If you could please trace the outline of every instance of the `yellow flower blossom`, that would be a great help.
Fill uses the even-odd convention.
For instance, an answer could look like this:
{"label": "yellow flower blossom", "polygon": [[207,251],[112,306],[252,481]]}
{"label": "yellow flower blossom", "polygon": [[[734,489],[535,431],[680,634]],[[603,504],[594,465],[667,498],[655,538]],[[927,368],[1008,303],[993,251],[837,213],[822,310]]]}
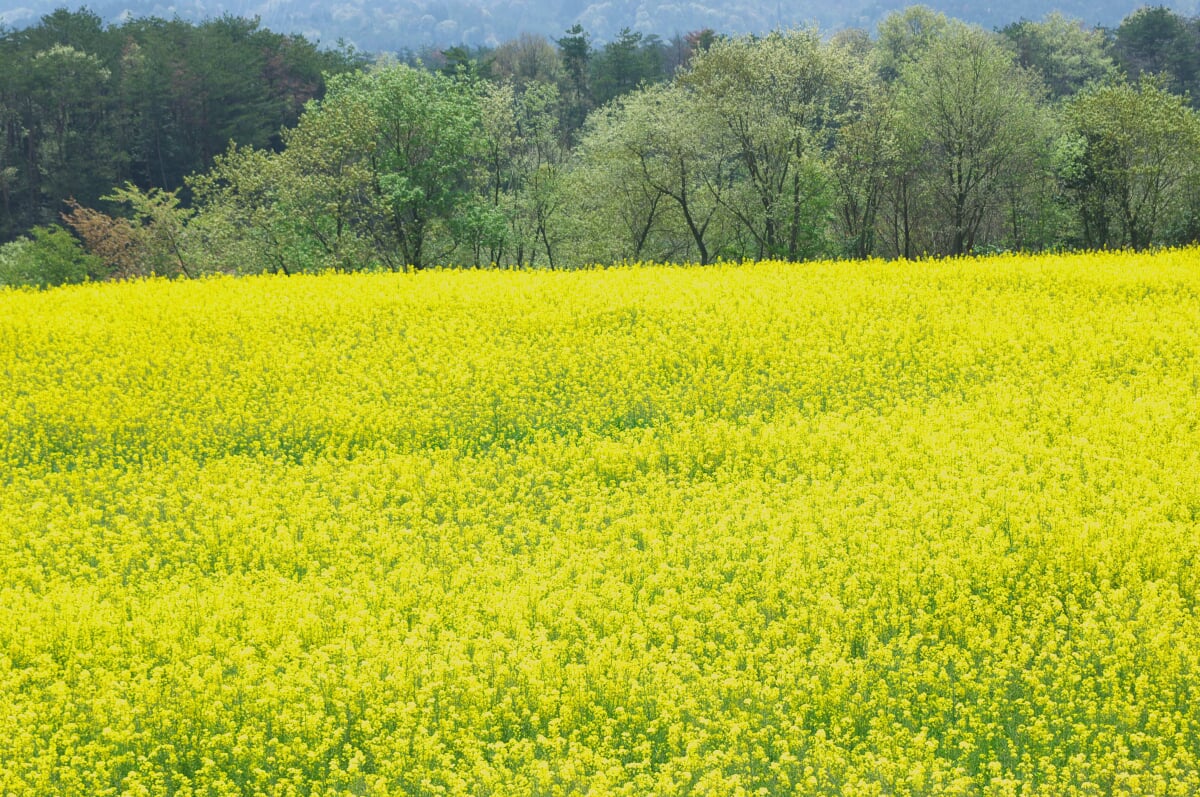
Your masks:
{"label": "yellow flower blossom", "polygon": [[41,293],[0,291],[0,795],[737,795],[1179,795],[1200,793],[1200,251],[892,262],[727,264],[703,269],[648,266],[577,272],[433,272],[85,285]]}

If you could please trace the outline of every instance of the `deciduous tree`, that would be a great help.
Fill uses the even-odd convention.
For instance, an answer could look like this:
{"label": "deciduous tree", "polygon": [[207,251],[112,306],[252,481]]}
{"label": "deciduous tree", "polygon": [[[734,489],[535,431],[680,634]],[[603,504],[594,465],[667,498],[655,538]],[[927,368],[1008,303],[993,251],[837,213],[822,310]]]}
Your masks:
{"label": "deciduous tree", "polygon": [[825,158],[834,143],[837,128],[850,109],[866,78],[864,67],[839,46],[824,43],[815,30],[772,34],[763,40],[743,39],[718,41],[698,56],[680,82],[693,91],[704,114],[722,126],[738,162],[740,177],[737,190],[723,193],[721,202],[756,242],[750,256],[801,259],[827,252],[831,209]]}
{"label": "deciduous tree", "polygon": [[955,256],[970,253],[975,246],[981,229],[994,222],[1000,207],[1000,182],[1013,171],[1034,161],[1027,151],[1042,139],[1038,105],[1042,90],[1036,76],[1018,66],[992,35],[976,28],[954,23],[900,73],[897,103],[900,132],[910,145],[905,157],[915,159],[919,182],[930,198],[931,222],[935,227],[934,250]]}
{"label": "deciduous tree", "polygon": [[1159,242],[1164,225],[1171,215],[1187,212],[1182,204],[1183,191],[1199,166],[1197,153],[1200,149],[1200,120],[1178,95],[1169,94],[1160,79],[1145,77],[1135,84],[1111,82],[1081,93],[1067,108],[1068,129],[1074,135],[1060,161],[1066,186],[1073,192],[1081,212],[1087,246],[1124,246],[1141,249]]}

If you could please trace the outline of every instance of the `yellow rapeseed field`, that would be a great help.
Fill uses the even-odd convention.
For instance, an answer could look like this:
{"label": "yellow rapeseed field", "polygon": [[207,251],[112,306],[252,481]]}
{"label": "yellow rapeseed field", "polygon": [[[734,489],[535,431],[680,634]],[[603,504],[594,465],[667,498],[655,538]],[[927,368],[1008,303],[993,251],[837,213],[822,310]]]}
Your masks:
{"label": "yellow rapeseed field", "polygon": [[687,795],[1197,795],[1200,779],[1200,251],[943,261],[647,267],[564,273],[454,272],[164,281],[0,294],[0,796],[206,795]]}

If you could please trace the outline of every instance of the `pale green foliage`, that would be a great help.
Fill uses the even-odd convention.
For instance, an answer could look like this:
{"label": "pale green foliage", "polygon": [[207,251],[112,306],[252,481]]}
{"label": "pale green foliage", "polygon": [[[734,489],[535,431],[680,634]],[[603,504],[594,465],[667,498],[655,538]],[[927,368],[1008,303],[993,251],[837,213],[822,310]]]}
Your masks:
{"label": "pale green foliage", "polygon": [[321,254],[315,264],[342,270],[361,268],[371,263],[370,231],[379,211],[375,208],[377,171],[373,158],[378,122],[364,93],[348,87],[358,87],[363,78],[356,73],[333,80],[324,102],[310,105],[297,127],[284,134],[285,149],[272,170],[250,179],[266,179],[265,189],[271,191],[282,221],[316,244]]}
{"label": "pale green foliage", "polygon": [[836,189],[835,229],[841,242],[842,254],[857,258],[869,257],[876,253],[880,211],[889,179],[900,167],[898,160],[901,153],[895,113],[890,92],[876,80],[867,80],[859,104],[838,130],[835,145],[829,159],[829,172]]}
{"label": "pale green foliage", "polygon": [[[204,246],[205,255],[214,270],[237,274],[265,271],[289,273],[321,270],[345,261],[347,238],[356,243],[352,230],[338,214],[349,210],[348,204],[338,205],[345,187],[332,178],[307,180],[289,170],[282,157],[260,150],[233,147],[225,154],[216,158],[212,170],[189,179],[189,184],[200,210],[190,226]],[[296,184],[313,183],[321,190],[307,196]],[[305,153],[295,152],[288,158],[305,159]]]}
{"label": "pale green foliage", "polygon": [[481,220],[475,240],[474,262],[537,267],[543,261],[554,268],[560,237],[558,218],[563,200],[561,192],[567,150],[559,135],[558,122],[561,99],[557,87],[550,83],[528,80],[518,86],[505,82],[489,86],[481,100],[484,149],[479,181],[484,199],[475,210]]}
{"label": "pale green foliage", "polygon": [[[732,141],[723,125],[688,85],[653,85],[624,98],[594,117],[580,148],[581,201],[588,205],[589,212],[619,223],[615,241],[625,241],[627,248],[617,253],[615,259],[694,260],[705,265],[728,251],[734,217],[727,206],[737,174],[737,160]],[[595,193],[587,186],[597,178],[606,187]]]}
{"label": "pale green foliage", "polygon": [[888,15],[879,23],[877,31],[877,60],[880,73],[886,80],[894,80],[909,64],[918,59],[944,34],[951,23],[945,15],[924,5],[914,5]]}
{"label": "pale green foliage", "polygon": [[1049,147],[1050,137],[1039,104],[1042,89],[1036,77],[1018,66],[990,33],[960,24],[951,24],[911,61],[901,68],[896,101],[904,160],[911,170],[910,184],[923,200],[922,215],[932,229],[927,243],[930,250],[956,255],[970,253],[984,230],[1001,222],[1005,181],[1020,181],[1037,173],[1037,165]]}
{"label": "pale green foliage", "polygon": [[189,277],[195,276],[199,269],[195,262],[205,257],[196,245],[187,226],[195,211],[181,207],[177,192],[152,188],[145,192],[129,182],[101,198],[129,207],[132,218],[133,243],[139,254],[142,274],[169,276],[179,274]]}
{"label": "pale green foliage", "polygon": [[566,221],[569,241],[576,246],[571,258],[581,263],[612,263],[627,260],[660,260],[676,246],[682,245],[666,219],[668,205],[663,196],[643,179],[640,162],[631,157],[624,141],[626,117],[623,103],[618,102],[606,106],[590,115],[581,141],[576,151],[564,193],[572,213]]}
{"label": "pale green foliage", "polygon": [[706,264],[722,253],[733,217],[727,206],[731,187],[737,171],[737,159],[733,144],[719,118],[714,117],[702,97],[685,84],[650,87],[631,98],[623,107],[626,117],[622,131],[622,146],[640,171],[641,179],[650,191],[657,192],[678,222],[673,225],[687,236],[683,250],[673,256]]}
{"label": "pale green foliage", "polygon": [[824,43],[814,30],[772,34],[764,40],[722,39],[698,54],[674,84],[644,88],[593,114],[581,144],[573,173],[576,237],[599,244],[612,259],[692,259],[705,263],[724,258],[763,257],[814,258],[837,248],[832,239],[833,184],[827,159],[839,126],[849,122],[869,81],[867,68],[840,45]]}
{"label": "pale green foliage", "polygon": [[445,262],[472,232],[474,158],[483,152],[482,127],[476,87],[469,82],[385,61],[369,72],[343,74],[330,79],[325,99],[308,107],[297,128],[285,133],[286,150],[277,155],[231,150],[215,167],[212,174],[192,179],[208,226],[216,238],[224,237],[236,249],[238,235],[247,230],[251,250],[266,251],[268,267],[288,271],[329,268],[351,270],[381,265],[397,270]]}
{"label": "pale green foliage", "polygon": [[1094,246],[1128,246],[1138,250],[1158,243],[1163,229],[1192,208],[1184,201],[1200,166],[1200,119],[1181,97],[1168,93],[1155,78],[1143,77],[1136,86],[1115,82],[1097,85],[1077,96],[1067,107],[1067,128],[1073,137],[1062,145],[1060,163],[1066,184],[1078,198],[1087,243]]}
{"label": "pale green foliage", "polygon": [[87,254],[70,232],[58,226],[33,228],[30,238],[21,238],[0,246],[0,286],[44,288],[83,282],[102,273],[102,266],[98,259]]}
{"label": "pale green foliage", "polygon": [[0,245],[0,285],[9,286],[17,286],[30,284],[26,265],[29,261],[28,249],[31,243],[29,238],[19,238],[13,241]]}
{"label": "pale green foliage", "polygon": [[867,80],[866,65],[841,46],[824,43],[814,29],[772,34],[762,40],[738,39],[717,41],[709,50],[697,55],[681,82],[693,91],[698,105],[717,121],[741,170],[740,200],[721,201],[753,238],[758,250],[745,253],[750,256],[800,259],[823,255],[829,248],[827,237],[831,213],[828,182],[823,161],[824,153],[832,146],[838,122],[848,113]]}
{"label": "pale green foliage", "polygon": [[[873,56],[860,37],[843,37],[828,43],[811,30],[719,41],[696,57],[673,85],[642,88],[592,116],[570,178],[574,248],[596,254],[596,259],[692,259],[705,263],[724,258],[778,257],[801,261],[829,253],[866,257],[881,252],[898,256],[969,253],[978,245],[1036,249],[1055,246],[1066,238],[1050,157],[1054,126],[1035,75],[1019,67],[993,36],[919,9],[889,21]],[[882,76],[884,62],[896,65],[900,78],[890,83]]]}

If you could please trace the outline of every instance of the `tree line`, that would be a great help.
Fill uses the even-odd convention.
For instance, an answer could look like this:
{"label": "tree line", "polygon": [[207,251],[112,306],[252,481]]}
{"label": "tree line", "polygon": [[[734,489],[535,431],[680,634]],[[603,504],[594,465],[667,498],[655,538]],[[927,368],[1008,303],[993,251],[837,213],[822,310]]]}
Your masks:
{"label": "tree line", "polygon": [[0,249],[0,282],[54,282],[151,274],[423,268],[438,265],[560,268],[597,262],[952,255],[1001,250],[1146,247],[1194,242],[1200,235],[1200,126],[1190,94],[1200,75],[1200,24],[1159,7],[1139,10],[1114,31],[1092,29],[1056,14],[989,32],[917,6],[887,17],[874,32],[781,31],[762,37],[726,37],[707,30],[665,41],[628,31],[599,47],[577,26],[555,41],[528,35],[490,50],[455,50],[371,62],[258,29],[255,22],[224,18],[200,26],[146,19],[106,29],[87,13],[58,12],[34,29],[0,38],[0,56],[23,69],[0,71],[0,170],[5,236],[30,231]]}
{"label": "tree line", "polygon": [[276,34],[259,28],[257,21],[225,16],[199,25],[146,17],[108,26],[93,12],[60,10],[43,18],[38,25],[21,30],[0,30],[0,241],[7,241],[36,225],[56,222],[67,197],[91,206],[115,186],[130,182],[141,188],[179,189],[188,175],[207,169],[232,140],[251,147],[276,147],[281,128],[294,126],[308,100],[322,96],[325,76],[357,67],[352,53],[320,49],[301,37]]}

